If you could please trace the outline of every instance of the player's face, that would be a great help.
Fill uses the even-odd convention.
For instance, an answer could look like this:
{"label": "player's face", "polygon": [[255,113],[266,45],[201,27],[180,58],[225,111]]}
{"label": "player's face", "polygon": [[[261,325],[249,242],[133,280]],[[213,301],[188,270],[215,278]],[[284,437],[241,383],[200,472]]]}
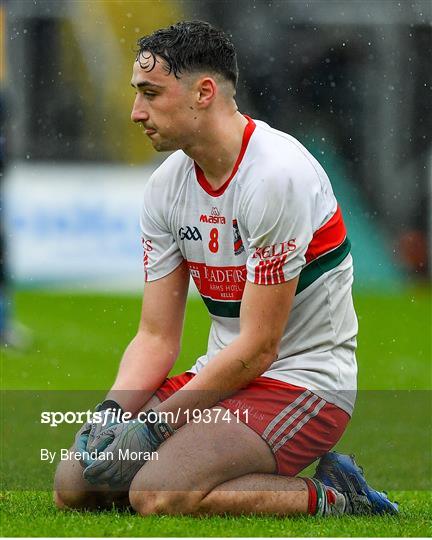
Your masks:
{"label": "player's face", "polygon": [[[193,133],[193,116],[191,115],[193,106],[193,93],[190,87],[184,79],[177,79],[172,73],[168,74],[159,60],[151,71],[144,70],[138,62],[134,63],[131,83],[136,91],[136,95],[131,115],[132,122],[143,124],[145,133],[150,139],[154,148],[158,151],[169,151],[183,148],[188,144],[188,140]],[[152,65],[153,59],[145,54],[140,57],[142,64],[147,60]]]}

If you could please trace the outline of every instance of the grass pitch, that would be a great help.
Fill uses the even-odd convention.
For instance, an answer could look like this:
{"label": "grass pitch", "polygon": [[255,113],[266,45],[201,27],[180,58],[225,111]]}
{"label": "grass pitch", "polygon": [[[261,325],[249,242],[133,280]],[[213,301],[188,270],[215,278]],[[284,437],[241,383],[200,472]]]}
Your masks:
{"label": "grass pitch", "polygon": [[[431,324],[430,289],[413,289],[393,295],[357,293],[355,299],[360,325],[358,360],[360,394],[352,424],[338,447],[342,451],[354,451],[366,469],[368,479],[381,489],[390,488],[390,495],[401,503],[401,515],[395,518],[389,517],[326,519],[302,518],[220,517],[216,518],[140,517],[127,512],[109,511],[97,513],[61,512],[54,508],[49,490],[11,490],[9,481],[13,477],[37,475],[35,461],[22,465],[23,450],[18,445],[40,445],[40,425],[34,425],[34,434],[22,434],[8,447],[8,418],[2,417],[3,452],[2,481],[8,490],[1,495],[1,533],[7,536],[431,536],[431,439],[430,396]],[[32,396],[31,391],[58,390],[106,390],[112,383],[121,354],[137,327],[141,299],[134,297],[20,292],[15,299],[18,318],[33,330],[35,338],[32,350],[25,354],[2,351],[2,389],[28,391],[20,395]],[[190,299],[188,308],[182,352],[173,373],[184,371],[206,348],[208,324],[205,308],[199,299]],[[55,465],[43,469],[43,475],[49,484]],[[72,436],[65,432],[69,443]]]}

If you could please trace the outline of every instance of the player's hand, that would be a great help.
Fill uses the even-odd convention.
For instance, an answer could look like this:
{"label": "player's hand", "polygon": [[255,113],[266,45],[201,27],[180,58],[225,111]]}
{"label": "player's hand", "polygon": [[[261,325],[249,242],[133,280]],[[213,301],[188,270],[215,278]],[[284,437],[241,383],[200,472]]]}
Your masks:
{"label": "player's hand", "polygon": [[98,437],[101,432],[119,423],[118,418],[123,415],[123,409],[115,400],[104,400],[101,404],[98,404],[95,410],[101,413],[101,417],[100,421],[92,423],[89,439],[87,444],[87,448],[90,452],[94,444],[94,440]]}
{"label": "player's hand", "polygon": [[[133,478],[146,461],[150,453],[156,451],[162,443],[174,433],[173,428],[166,423],[161,421],[141,423],[136,420],[115,425],[101,432],[94,441],[93,445],[99,451],[103,450],[104,454],[99,457],[84,470],[83,475],[85,479],[94,484],[102,484],[107,483],[112,487],[129,486]],[[105,459],[108,455],[113,455],[112,459]],[[155,411],[150,411],[146,414],[152,413],[156,415]]]}
{"label": "player's hand", "polygon": [[[75,437],[75,448],[82,456],[87,450],[87,446],[92,426],[91,422],[85,422],[77,433]],[[84,466],[88,466],[88,463],[81,460],[81,464]]]}
{"label": "player's hand", "polygon": [[[117,424],[118,411],[120,411],[120,415],[122,415],[123,411],[120,405],[113,400],[105,400],[105,401],[97,405],[94,411],[100,413],[100,421],[94,422],[86,422],[77,433],[75,439],[75,448],[81,455],[85,456],[85,452],[90,452],[95,449],[92,448],[94,439],[104,430]],[[88,460],[83,457],[80,461],[82,466],[86,467],[91,464],[91,460]]]}

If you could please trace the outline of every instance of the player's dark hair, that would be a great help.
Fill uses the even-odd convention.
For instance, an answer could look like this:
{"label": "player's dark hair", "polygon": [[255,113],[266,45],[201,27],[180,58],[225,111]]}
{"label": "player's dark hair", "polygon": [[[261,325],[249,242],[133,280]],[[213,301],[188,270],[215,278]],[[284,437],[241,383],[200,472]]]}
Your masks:
{"label": "player's dark hair", "polygon": [[[151,34],[140,38],[137,43],[138,46],[136,60],[144,70],[150,71],[154,68],[157,61],[156,57],[162,58],[168,73],[172,73],[179,79],[182,72],[192,72],[208,70],[220,75],[232,82],[235,88],[238,80],[238,69],[235,48],[229,38],[222,31],[203,21],[183,21],[162,29],[157,30]],[[150,53],[150,58],[144,57],[143,52]]]}

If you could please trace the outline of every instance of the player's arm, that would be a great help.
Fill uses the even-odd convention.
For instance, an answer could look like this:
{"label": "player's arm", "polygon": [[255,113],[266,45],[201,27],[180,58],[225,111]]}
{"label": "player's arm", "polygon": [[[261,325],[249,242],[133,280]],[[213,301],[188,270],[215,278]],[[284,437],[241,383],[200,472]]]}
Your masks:
{"label": "player's arm", "polygon": [[[240,315],[240,335],[233,342],[221,351],[183,388],[157,407],[156,411],[172,412],[175,418],[177,411],[205,409],[213,406],[220,400],[234,393],[265,372],[277,357],[280,343],[284,330],[287,324],[297,285],[298,276],[282,284],[272,285],[257,285],[247,281],[243,296]],[[178,414],[179,421],[173,423],[173,427],[180,427],[185,421],[185,414]]]}
{"label": "player's arm", "polygon": [[[297,276],[283,284],[267,286],[257,285],[247,282],[243,296],[240,317],[241,328],[239,337],[219,353],[185,386],[155,408],[157,412],[168,412],[162,418],[168,419],[168,425],[164,420],[153,423],[127,423],[119,424],[103,433],[99,445],[116,456],[119,448],[127,448],[138,452],[142,451],[151,452],[156,451],[161,443],[173,434],[173,428],[179,428],[187,421],[186,410],[190,412],[200,410],[211,408],[220,400],[236,392],[264,372],[276,358],[283,331],[287,323],[298,280]],[[129,485],[133,477],[142,465],[143,459],[128,463],[128,467],[124,467],[118,459],[106,460],[101,458],[88,465],[84,472],[84,477],[92,483],[101,483],[108,482],[111,486]]]}
{"label": "player's arm", "polygon": [[[135,413],[142,408],[169,373],[178,355],[179,351],[189,279],[189,273],[186,265],[183,261],[175,270],[158,280],[147,282],[144,289],[141,317],[137,333],[128,346],[123,356],[115,382],[104,401],[95,408],[103,415],[101,420],[95,423],[87,422],[81,427],[75,438],[76,448],[83,453],[91,446],[103,430],[119,423],[112,413],[118,411]],[[91,463],[83,458],[82,465],[87,466]]]}
{"label": "player's arm", "polygon": [[122,358],[117,376],[113,386],[107,397],[114,400],[122,406],[123,410],[133,412],[139,410],[152,393],[159,387],[166,377],[174,364],[179,353],[189,279],[189,272],[184,261],[170,274],[160,279],[145,284],[140,323],[137,333],[128,346]]}

